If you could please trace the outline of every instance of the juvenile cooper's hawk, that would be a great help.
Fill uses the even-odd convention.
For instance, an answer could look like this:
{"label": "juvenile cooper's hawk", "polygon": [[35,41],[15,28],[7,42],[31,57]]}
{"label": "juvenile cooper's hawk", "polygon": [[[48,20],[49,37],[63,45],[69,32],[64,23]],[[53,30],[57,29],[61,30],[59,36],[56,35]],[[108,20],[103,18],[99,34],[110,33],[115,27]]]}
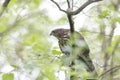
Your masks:
{"label": "juvenile cooper's hawk", "polygon": [[73,60],[69,66],[71,66],[75,65],[74,60],[78,60],[79,62],[79,60],[83,62],[86,66],[86,70],[90,72],[94,71],[94,69],[95,69],[91,59],[90,60],[89,53],[90,51],[88,46],[84,38],[79,32],[75,31],[73,35],[72,36],[69,29],[65,29],[61,28],[60,29],[56,29],[51,32],[50,35],[52,35],[58,39],[59,46],[63,54],[67,55],[65,56],[69,55],[68,56],[72,54],[74,56],[75,56],[76,59],[73,59]]}

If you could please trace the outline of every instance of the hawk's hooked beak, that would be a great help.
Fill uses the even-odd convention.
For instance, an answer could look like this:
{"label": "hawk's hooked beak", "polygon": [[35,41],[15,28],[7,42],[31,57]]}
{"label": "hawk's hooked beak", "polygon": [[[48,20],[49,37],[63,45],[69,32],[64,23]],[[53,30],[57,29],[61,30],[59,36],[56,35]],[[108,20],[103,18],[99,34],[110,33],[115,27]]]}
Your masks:
{"label": "hawk's hooked beak", "polygon": [[51,32],[50,35],[51,37],[53,34],[53,32]]}

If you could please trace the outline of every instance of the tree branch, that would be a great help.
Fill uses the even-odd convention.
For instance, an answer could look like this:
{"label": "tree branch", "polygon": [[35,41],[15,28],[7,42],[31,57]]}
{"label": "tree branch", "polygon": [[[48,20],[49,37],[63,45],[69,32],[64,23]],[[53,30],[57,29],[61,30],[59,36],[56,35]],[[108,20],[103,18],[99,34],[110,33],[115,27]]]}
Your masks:
{"label": "tree branch", "polygon": [[4,31],[0,33],[0,37],[2,38],[4,36],[14,28],[18,26],[17,25],[20,21],[21,20],[17,18],[19,17],[17,16],[13,24],[12,25],[8,25],[10,26]]}
{"label": "tree branch", "polygon": [[0,18],[4,12],[5,11],[7,7],[10,2],[10,0],[5,0],[2,6],[3,7],[1,11],[0,12]]}
{"label": "tree branch", "polygon": [[72,18],[72,17],[73,16],[68,13],[72,11],[72,10],[69,0],[67,0],[68,7],[67,12],[67,17],[69,22],[70,28],[70,32],[73,33],[74,31],[74,22]]}
{"label": "tree branch", "polygon": [[99,77],[101,77],[107,74],[108,72],[109,74],[112,70],[112,72],[116,70],[120,69],[120,65],[116,66],[108,70],[100,75]]}
{"label": "tree branch", "polygon": [[5,0],[2,6],[5,7],[7,7],[10,1],[11,0]]}
{"label": "tree branch", "polygon": [[101,0],[90,0],[88,1],[94,2],[103,1]]}
{"label": "tree branch", "polygon": [[71,15],[77,15],[79,13],[90,4],[94,2],[103,1],[101,0],[89,0],[86,2],[80,7],[76,10],[68,13]]}
{"label": "tree branch", "polygon": [[67,11],[66,11],[62,9],[61,8],[58,3],[53,0],[51,0],[59,9],[61,11],[66,13],[67,15]]}
{"label": "tree branch", "polygon": [[71,34],[72,33],[74,32],[74,22],[72,18],[72,15],[68,15],[70,14],[67,15],[70,27]]}
{"label": "tree branch", "polygon": [[73,11],[74,1],[74,0],[72,0],[72,9]]}
{"label": "tree branch", "polygon": [[[67,11],[66,11],[62,9],[61,8],[58,3],[53,0],[51,0],[55,5],[56,3],[56,5],[59,9],[61,11],[66,13],[67,15],[70,27],[70,30],[72,34],[74,31],[74,22],[72,18],[73,15],[77,15],[79,13],[86,7],[90,4],[94,2],[103,1],[101,0],[89,0],[76,10],[74,12],[73,9],[71,7],[70,2],[71,1],[67,0],[68,7]],[[73,2],[72,1],[72,3],[73,3]],[[73,4],[72,5],[73,7]]]}
{"label": "tree branch", "polygon": [[69,0],[67,0],[68,8],[72,7],[70,5],[70,4]]}

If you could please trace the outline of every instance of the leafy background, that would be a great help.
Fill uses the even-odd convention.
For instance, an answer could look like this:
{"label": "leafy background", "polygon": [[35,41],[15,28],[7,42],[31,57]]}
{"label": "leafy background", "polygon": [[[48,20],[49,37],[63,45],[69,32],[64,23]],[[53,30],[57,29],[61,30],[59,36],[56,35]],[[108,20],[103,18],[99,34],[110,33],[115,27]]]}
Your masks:
{"label": "leafy background", "polygon": [[[56,6],[49,0],[11,0],[8,6],[5,10],[0,17],[0,80],[58,80],[59,77],[61,79],[59,80],[64,80],[64,73],[60,71],[69,71],[69,67],[63,67],[60,58],[62,53],[61,53],[57,44],[57,40],[49,36],[50,31],[54,28],[62,27],[67,28],[69,28],[68,22],[66,18],[66,15],[58,10]],[[93,61],[97,71],[99,75],[104,74],[98,78],[104,80],[119,80],[120,78],[120,73],[119,69],[120,61],[119,55],[120,56],[120,22],[120,7],[119,5],[120,1],[118,0],[102,0],[104,1],[94,4],[93,4],[88,7],[82,12],[78,15],[74,17],[75,23],[75,27],[77,31],[80,31],[85,38],[89,46],[91,51],[90,55]],[[85,80],[89,75],[85,70],[81,73],[79,72],[83,78],[83,80]],[[77,0],[75,4],[77,6],[81,5],[85,0]],[[64,9],[66,4],[64,0],[60,0],[62,1],[58,1]],[[2,11],[2,5],[3,1],[0,1],[0,11]],[[108,72],[109,69],[112,73]],[[113,68],[113,71],[110,69]],[[106,74],[102,73],[106,72]]]}

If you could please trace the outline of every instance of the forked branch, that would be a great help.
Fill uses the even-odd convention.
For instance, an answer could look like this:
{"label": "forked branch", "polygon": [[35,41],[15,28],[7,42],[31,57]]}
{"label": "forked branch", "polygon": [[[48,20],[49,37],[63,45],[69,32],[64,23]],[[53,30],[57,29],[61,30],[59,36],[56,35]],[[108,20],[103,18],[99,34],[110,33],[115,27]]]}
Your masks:
{"label": "forked branch", "polygon": [[56,3],[56,5],[59,9],[61,11],[67,13],[67,11],[63,10],[59,5],[58,3],[53,0],[51,0],[55,5]]}
{"label": "forked branch", "polygon": [[70,2],[71,1],[67,0],[68,8],[69,9],[65,10],[61,9],[60,5],[56,2],[54,0],[50,0],[55,4],[56,4],[56,5],[59,9],[61,11],[67,14],[68,19],[70,27],[70,30],[72,34],[74,31],[74,22],[72,18],[73,15],[77,15],[78,14],[85,8],[92,3],[100,1],[103,1],[101,0],[89,0],[87,1],[81,6],[77,9],[76,10],[72,10],[74,9],[70,7],[74,5],[73,4],[71,5],[70,6]]}

